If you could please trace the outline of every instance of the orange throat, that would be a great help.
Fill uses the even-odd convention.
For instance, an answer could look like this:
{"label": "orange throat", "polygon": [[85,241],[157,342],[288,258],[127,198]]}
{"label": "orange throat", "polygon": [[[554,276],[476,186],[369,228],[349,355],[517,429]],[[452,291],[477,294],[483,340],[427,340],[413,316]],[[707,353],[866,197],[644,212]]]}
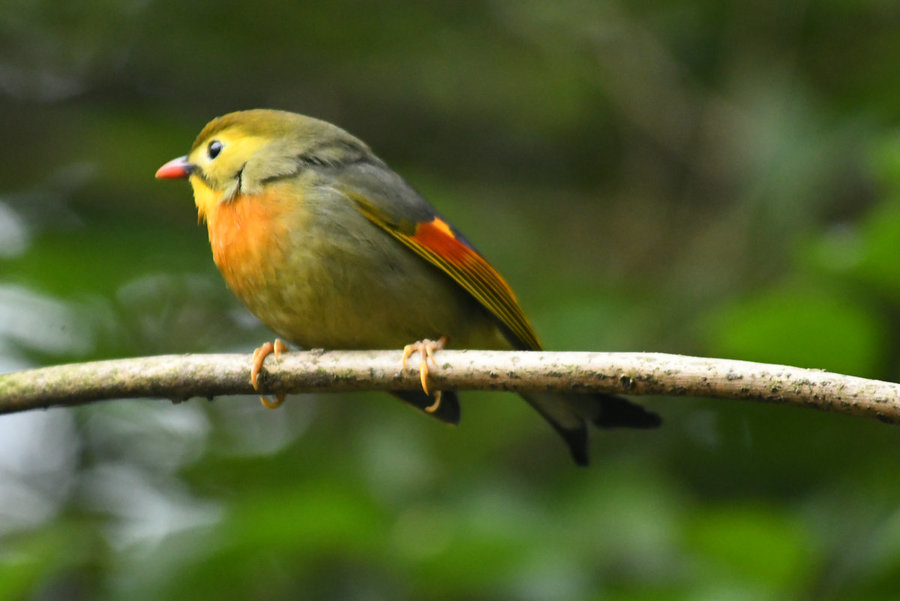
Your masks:
{"label": "orange throat", "polygon": [[246,303],[264,287],[266,281],[273,281],[276,269],[284,252],[283,240],[287,232],[285,204],[269,191],[255,196],[238,196],[228,201],[201,202],[202,198],[197,198],[199,218],[206,220],[213,259],[229,287]]}

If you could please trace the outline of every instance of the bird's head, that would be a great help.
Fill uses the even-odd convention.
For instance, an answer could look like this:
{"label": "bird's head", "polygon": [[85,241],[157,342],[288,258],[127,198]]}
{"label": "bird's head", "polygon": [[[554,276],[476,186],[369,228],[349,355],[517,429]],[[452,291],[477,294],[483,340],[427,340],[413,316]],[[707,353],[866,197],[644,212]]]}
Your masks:
{"label": "bird's head", "polygon": [[255,109],[226,114],[209,122],[198,135],[189,154],[169,161],[157,170],[156,177],[163,179],[189,178],[194,190],[195,200],[202,214],[208,211],[207,203],[229,202],[241,195],[254,195],[262,192],[266,184],[298,174],[303,168],[335,166],[370,153],[366,145],[338,127],[326,122],[289,112],[263,109]]}

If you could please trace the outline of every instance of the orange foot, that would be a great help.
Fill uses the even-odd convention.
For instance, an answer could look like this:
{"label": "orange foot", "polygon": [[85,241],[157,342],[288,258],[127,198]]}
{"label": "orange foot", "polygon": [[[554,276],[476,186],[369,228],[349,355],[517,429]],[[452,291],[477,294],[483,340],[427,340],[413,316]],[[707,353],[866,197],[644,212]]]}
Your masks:
{"label": "orange foot", "polygon": [[[267,356],[274,354],[277,361],[280,357],[281,353],[289,350],[287,346],[281,339],[277,339],[273,342],[267,342],[254,350],[252,358],[252,366],[250,374],[250,380],[255,390],[259,390],[258,378],[264,362]],[[284,402],[286,394],[282,392],[275,393],[275,400],[271,401],[265,397],[260,396],[260,400],[263,406],[269,409],[276,409]]]}
{"label": "orange foot", "polygon": [[[425,393],[429,394],[427,383],[427,378],[429,370],[428,365],[428,358],[436,365],[437,365],[434,355],[435,351],[443,349],[448,338],[444,336],[437,341],[426,339],[404,346],[401,362],[403,369],[407,369],[407,360],[417,351],[420,355],[420,360],[419,369],[422,388]],[[432,413],[436,411],[440,406],[441,398],[441,391],[435,391],[433,404],[427,407],[425,411]]]}

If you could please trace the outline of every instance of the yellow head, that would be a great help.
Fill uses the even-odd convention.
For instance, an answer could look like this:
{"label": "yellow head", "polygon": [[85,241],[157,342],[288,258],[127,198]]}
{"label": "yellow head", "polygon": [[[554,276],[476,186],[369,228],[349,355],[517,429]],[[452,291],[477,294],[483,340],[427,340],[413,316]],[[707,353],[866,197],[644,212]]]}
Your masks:
{"label": "yellow head", "polygon": [[169,161],[157,171],[156,178],[190,178],[199,214],[202,219],[214,212],[218,203],[227,203],[242,195],[254,196],[263,193],[265,184],[296,175],[306,164],[324,165],[341,163],[371,153],[365,144],[338,127],[323,121],[289,112],[264,109],[255,109],[226,114],[209,122],[198,135],[188,155]]}

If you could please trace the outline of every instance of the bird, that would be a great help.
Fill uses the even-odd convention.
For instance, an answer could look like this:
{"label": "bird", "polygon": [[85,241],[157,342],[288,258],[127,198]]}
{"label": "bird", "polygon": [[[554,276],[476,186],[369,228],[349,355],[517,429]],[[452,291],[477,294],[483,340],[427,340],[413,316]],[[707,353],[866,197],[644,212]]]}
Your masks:
{"label": "bird", "polygon": [[[542,345],[509,284],[464,235],[360,139],[326,121],[279,109],[252,109],[228,113],[211,120],[197,136],[188,154],[168,161],[155,172],[158,179],[189,179],[200,222],[206,222],[213,259],[226,283],[245,307],[280,338],[255,350],[251,377],[254,387],[266,356],[286,350],[282,339],[305,349],[403,349],[402,362],[419,353],[422,390],[392,393],[409,404],[445,422],[459,423],[460,407],[456,392],[427,390],[427,361],[443,348],[541,351]],[[588,465],[588,425],[645,429],[660,426],[659,415],[616,395],[536,392],[521,395],[563,438],[576,465]]]}

